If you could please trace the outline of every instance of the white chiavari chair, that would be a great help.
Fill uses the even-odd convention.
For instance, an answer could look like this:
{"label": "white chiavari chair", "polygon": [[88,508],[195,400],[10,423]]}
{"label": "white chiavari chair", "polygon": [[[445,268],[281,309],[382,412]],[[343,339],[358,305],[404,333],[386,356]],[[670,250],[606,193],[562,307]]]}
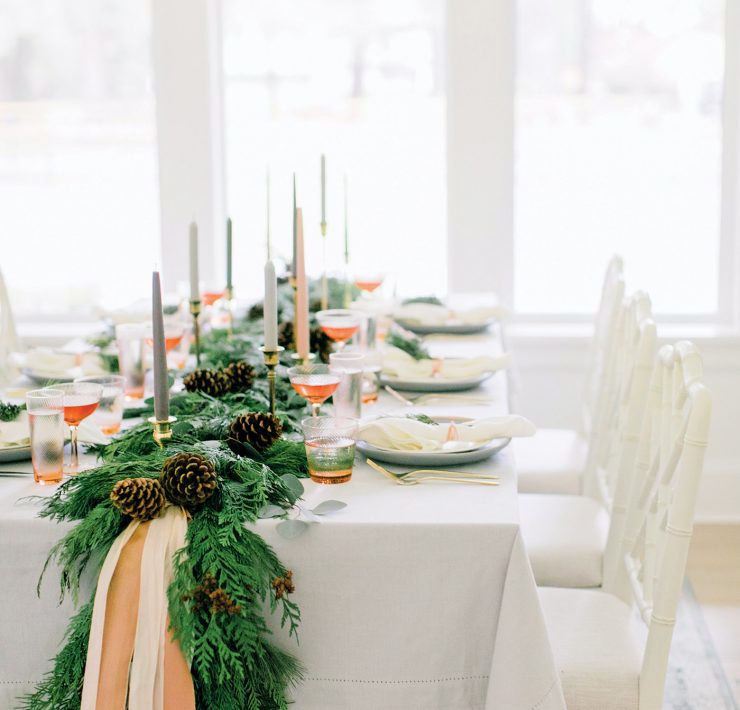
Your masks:
{"label": "white chiavari chair", "polygon": [[620,309],[624,296],[623,262],[619,256],[613,256],[608,265],[603,283],[600,303],[595,323],[595,331],[591,346],[581,426],[580,430],[566,429],[540,429],[534,437],[513,442],[517,470],[519,491],[528,493],[579,494],[583,487],[583,477],[593,464],[595,438],[599,436],[604,416],[605,402],[614,394],[613,367],[616,355],[617,329]]}
{"label": "white chiavari chair", "polygon": [[[618,345],[619,359],[613,364],[617,373],[615,386],[607,399],[602,400],[605,411],[602,436],[595,440],[594,467],[594,497],[584,495],[520,494],[519,498],[522,532],[536,579],[540,586],[571,587],[598,587],[602,585],[605,568],[613,568],[612,558],[617,554],[614,545],[608,546],[615,520],[609,517],[619,490],[621,507],[625,491],[619,485],[622,478],[631,479],[637,452],[637,442],[646,406],[650,375],[654,367],[656,346],[656,328],[651,316],[650,300],[645,293],[636,293],[622,305],[617,331],[622,339]],[[617,521],[620,527],[624,516],[620,508]]]}
{"label": "white chiavari chair", "polygon": [[540,595],[569,710],[661,710],[670,648],[693,526],[695,505],[708,437],[711,408],[710,394],[702,382],[702,363],[697,349],[685,341],[661,348],[650,388],[648,410],[642,424],[636,472],[628,496],[629,502],[619,549],[619,564],[614,576],[614,591],[542,588]]}
{"label": "white chiavari chair", "polygon": [[18,374],[10,359],[11,354],[20,350],[20,344],[17,335],[9,298],[2,273],[0,270],[0,384],[8,384],[14,380]]}

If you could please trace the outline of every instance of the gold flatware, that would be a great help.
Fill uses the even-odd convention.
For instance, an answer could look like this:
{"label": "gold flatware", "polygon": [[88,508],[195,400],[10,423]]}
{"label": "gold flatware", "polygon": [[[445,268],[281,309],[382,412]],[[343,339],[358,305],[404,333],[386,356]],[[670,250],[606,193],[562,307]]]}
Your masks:
{"label": "gold flatware", "polygon": [[[443,472],[451,475],[437,475],[437,470],[427,469],[421,469],[398,475],[394,474],[370,459],[366,459],[369,466],[375,470],[399,485],[415,485],[422,481],[443,481],[495,486],[499,485],[499,481],[491,477],[485,477],[474,474],[469,474],[475,477],[468,477],[457,475],[457,472]],[[411,475],[424,472],[431,472],[436,475],[421,476]]]}

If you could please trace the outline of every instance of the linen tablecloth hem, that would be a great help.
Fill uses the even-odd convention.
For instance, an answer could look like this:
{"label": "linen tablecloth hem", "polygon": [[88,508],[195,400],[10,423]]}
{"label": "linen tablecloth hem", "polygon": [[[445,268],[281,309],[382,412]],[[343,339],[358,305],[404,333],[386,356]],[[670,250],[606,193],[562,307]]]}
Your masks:
{"label": "linen tablecloth hem", "polygon": [[336,678],[306,677],[303,682],[319,682],[336,683],[359,684],[382,685],[410,685],[469,681],[488,680],[489,675],[471,675],[467,676],[455,676],[442,678],[422,679],[389,680],[367,679],[350,679]]}

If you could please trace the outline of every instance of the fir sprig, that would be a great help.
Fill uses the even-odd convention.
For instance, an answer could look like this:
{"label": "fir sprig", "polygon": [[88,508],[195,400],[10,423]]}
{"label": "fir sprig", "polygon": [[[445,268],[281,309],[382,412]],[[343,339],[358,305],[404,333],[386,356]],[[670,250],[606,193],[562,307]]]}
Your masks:
{"label": "fir sprig", "polygon": [[25,406],[0,401],[0,421],[9,422],[15,420],[22,410],[25,409]]}
{"label": "fir sprig", "polygon": [[404,351],[416,360],[430,359],[430,355],[423,343],[421,339],[407,331],[403,331],[398,328],[393,328],[386,337],[386,343],[392,346]]}

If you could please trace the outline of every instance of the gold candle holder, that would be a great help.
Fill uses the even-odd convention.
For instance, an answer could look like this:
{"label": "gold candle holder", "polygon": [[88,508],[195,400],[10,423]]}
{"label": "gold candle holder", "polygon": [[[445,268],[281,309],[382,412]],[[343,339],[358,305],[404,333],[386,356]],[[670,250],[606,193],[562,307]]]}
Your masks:
{"label": "gold candle holder", "polygon": [[284,351],[284,347],[278,345],[276,350],[269,350],[263,345],[260,349],[263,354],[264,363],[268,370],[267,375],[269,390],[270,411],[273,416],[276,412],[276,368],[279,362],[280,353]]}
{"label": "gold candle holder", "polygon": [[152,416],[148,420],[153,426],[153,437],[155,441],[160,448],[165,447],[163,442],[172,438],[172,424],[177,420],[175,416],[170,416],[165,420],[159,420]]}
{"label": "gold candle holder", "polygon": [[327,221],[322,221],[320,226],[321,226],[323,253],[323,271],[321,285],[321,306],[322,310],[327,310],[329,306],[328,303],[328,285],[327,268],[326,247]]}
{"label": "gold candle holder", "polygon": [[289,276],[289,283],[293,291],[293,303],[294,307],[293,318],[293,331],[294,335],[293,342],[293,349],[297,351],[297,312],[298,308],[297,303],[297,280],[296,276]]}
{"label": "gold candle holder", "polygon": [[234,291],[233,287],[226,286],[224,293],[224,298],[226,302],[226,306],[228,317],[228,337],[232,339],[233,335],[234,309]]}
{"label": "gold candle holder", "polygon": [[196,354],[196,363],[197,367],[200,367],[200,333],[199,318],[201,311],[201,300],[190,300],[190,312],[193,318],[193,322]]}

